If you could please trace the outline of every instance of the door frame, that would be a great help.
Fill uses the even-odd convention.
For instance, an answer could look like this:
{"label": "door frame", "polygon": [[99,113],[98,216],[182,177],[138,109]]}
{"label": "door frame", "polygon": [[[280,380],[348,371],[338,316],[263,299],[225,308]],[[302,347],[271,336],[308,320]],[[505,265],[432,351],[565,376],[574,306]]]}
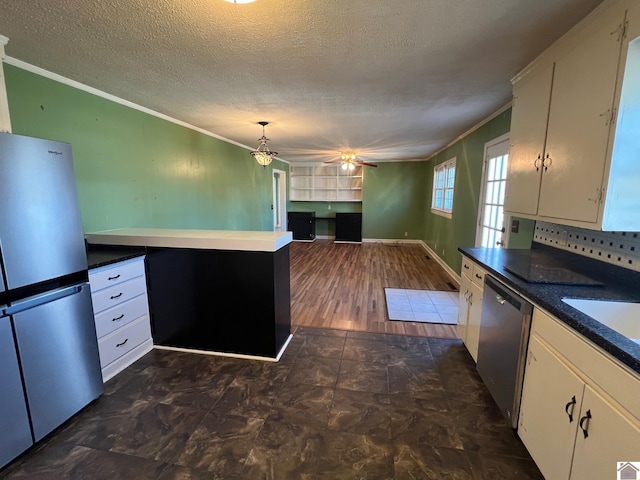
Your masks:
{"label": "door frame", "polygon": [[[272,169],[272,200],[273,222],[273,231],[280,231],[284,232],[287,231],[287,215],[286,172],[278,169]],[[280,218],[280,227],[278,230],[277,216],[278,210],[275,206],[279,204]],[[278,190],[280,193],[280,199],[276,198]],[[276,190],[276,182],[279,182],[279,188]]]}
{"label": "door frame", "polygon": [[[482,219],[486,186],[487,167],[488,159],[487,154],[489,149],[494,146],[505,141],[508,141],[510,137],[510,131],[485,143],[484,148],[481,179],[481,184],[478,208],[476,223],[475,247],[479,247],[482,241]],[[503,248],[508,245],[509,239],[510,228],[506,227],[510,224],[510,215],[504,215],[504,225],[505,231],[503,234]]]}

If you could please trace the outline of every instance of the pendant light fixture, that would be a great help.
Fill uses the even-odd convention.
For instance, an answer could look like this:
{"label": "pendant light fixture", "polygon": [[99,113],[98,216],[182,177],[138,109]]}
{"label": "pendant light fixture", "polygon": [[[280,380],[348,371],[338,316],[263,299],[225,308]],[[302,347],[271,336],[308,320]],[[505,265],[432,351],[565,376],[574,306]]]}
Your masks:
{"label": "pendant light fixture", "polygon": [[265,135],[265,127],[270,123],[268,122],[262,121],[257,124],[262,125],[263,131],[262,137],[259,139],[260,143],[257,149],[251,152],[251,154],[256,160],[259,164],[265,167],[271,163],[274,157],[278,155],[278,152],[273,152],[269,150],[268,143],[269,139]]}

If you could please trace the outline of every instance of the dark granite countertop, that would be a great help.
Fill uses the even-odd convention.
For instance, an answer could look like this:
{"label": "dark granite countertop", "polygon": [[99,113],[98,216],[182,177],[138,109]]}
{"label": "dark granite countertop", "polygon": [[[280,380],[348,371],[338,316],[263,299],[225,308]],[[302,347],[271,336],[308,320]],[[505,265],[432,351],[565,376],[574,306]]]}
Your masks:
{"label": "dark granite countertop", "polygon": [[146,255],[146,247],[113,246],[94,245],[90,244],[87,247],[87,258],[89,270],[90,269],[101,267],[140,256]]}
{"label": "dark granite countertop", "polygon": [[[493,276],[560,320],[635,371],[640,373],[640,345],[574,308],[562,301],[564,297],[597,300],[606,300],[640,302],[640,273],[561,250],[534,243],[532,250],[512,249],[458,248],[459,251],[481,265]],[[531,263],[556,268],[565,268],[603,283],[603,286],[577,286],[529,283],[504,270],[504,265],[526,264]]]}

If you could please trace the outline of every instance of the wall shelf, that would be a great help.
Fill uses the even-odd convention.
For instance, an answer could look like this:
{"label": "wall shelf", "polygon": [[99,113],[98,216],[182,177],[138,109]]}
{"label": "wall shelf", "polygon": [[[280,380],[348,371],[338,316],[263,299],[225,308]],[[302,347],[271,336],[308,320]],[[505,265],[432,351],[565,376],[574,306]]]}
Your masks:
{"label": "wall shelf", "polygon": [[344,171],[339,163],[334,165],[291,166],[290,173],[290,201],[327,201],[362,202],[363,173],[362,166],[358,166],[352,171]]}

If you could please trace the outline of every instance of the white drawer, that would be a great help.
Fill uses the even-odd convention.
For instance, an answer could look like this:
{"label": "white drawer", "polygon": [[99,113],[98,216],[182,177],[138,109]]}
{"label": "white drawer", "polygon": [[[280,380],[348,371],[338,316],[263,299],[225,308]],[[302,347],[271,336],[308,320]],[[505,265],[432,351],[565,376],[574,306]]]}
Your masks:
{"label": "white drawer", "polygon": [[131,322],[144,315],[148,315],[148,302],[147,295],[142,294],[127,301],[125,301],[113,307],[103,311],[95,316],[95,321],[97,337],[100,338],[119,328]]}
{"label": "white drawer", "polygon": [[89,273],[89,279],[92,293],[96,292],[102,289],[134,278],[145,274],[144,257],[139,257],[134,259],[117,263],[117,264],[90,270]]}
{"label": "white drawer", "polygon": [[92,298],[94,314],[97,314],[108,308],[112,307],[146,292],[146,281],[144,276],[140,276],[128,281],[120,283],[111,287],[104,289],[92,294]]}
{"label": "white drawer", "polygon": [[476,264],[473,265],[473,269],[472,282],[474,283],[482,289],[483,289],[484,283],[484,278],[486,273],[481,267]]}
{"label": "white drawer", "polygon": [[123,327],[102,338],[98,342],[101,366],[103,368],[145,341],[151,338],[151,334],[149,317],[145,315]]}
{"label": "white drawer", "polygon": [[468,258],[464,256],[462,258],[462,274],[466,275],[470,278],[472,278],[473,273],[473,269],[474,263]]}

